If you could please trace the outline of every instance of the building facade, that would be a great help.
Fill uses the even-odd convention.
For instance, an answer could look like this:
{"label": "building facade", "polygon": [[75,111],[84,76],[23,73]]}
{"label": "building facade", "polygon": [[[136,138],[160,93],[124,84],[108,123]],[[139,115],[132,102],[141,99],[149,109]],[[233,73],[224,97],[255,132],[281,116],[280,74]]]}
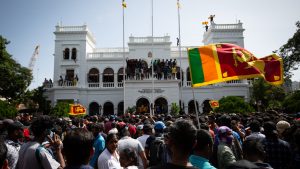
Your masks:
{"label": "building facade", "polygon": [[[55,32],[54,72],[53,83],[46,85],[46,96],[53,106],[60,101],[68,101],[80,103],[86,107],[89,115],[98,114],[124,114],[124,108],[136,106],[137,113],[148,113],[152,111],[155,113],[169,113],[171,109],[171,104],[174,103],[181,106],[184,113],[194,113],[195,109],[187,55],[187,46],[182,46],[180,51],[178,46],[173,46],[169,36],[155,37],[138,37],[130,36],[127,46],[123,52],[123,48],[96,48],[96,42],[86,25],[80,26],[61,26],[57,25]],[[247,80],[237,80],[224,83],[220,83],[199,88],[194,88],[195,98],[199,112],[207,111],[209,108],[208,100],[218,100],[225,96],[239,96],[249,101],[249,85]],[[232,43],[244,47],[243,27],[241,22],[234,24],[215,24],[213,21],[203,36],[203,41],[204,45],[211,43]]]}

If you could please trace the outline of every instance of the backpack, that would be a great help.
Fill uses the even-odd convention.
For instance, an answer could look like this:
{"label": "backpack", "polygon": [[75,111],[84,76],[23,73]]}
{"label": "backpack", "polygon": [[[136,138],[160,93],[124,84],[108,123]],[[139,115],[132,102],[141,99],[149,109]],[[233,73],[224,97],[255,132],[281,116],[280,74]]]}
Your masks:
{"label": "backpack", "polygon": [[163,146],[164,142],[162,137],[155,137],[155,138],[151,144],[149,148],[150,159],[149,160],[149,166],[152,166],[160,164],[162,160],[163,148]]}

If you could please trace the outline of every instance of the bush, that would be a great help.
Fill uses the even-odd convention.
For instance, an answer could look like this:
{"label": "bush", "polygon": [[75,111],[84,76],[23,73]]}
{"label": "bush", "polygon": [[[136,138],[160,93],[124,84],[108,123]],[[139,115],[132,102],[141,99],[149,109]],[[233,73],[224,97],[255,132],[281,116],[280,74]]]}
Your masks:
{"label": "bush", "polygon": [[223,97],[223,98],[219,100],[219,107],[215,109],[216,112],[229,113],[246,114],[250,112],[253,112],[254,110],[253,108],[249,103],[245,102],[243,98],[234,96],[229,96],[227,97]]}
{"label": "bush", "polygon": [[295,113],[300,112],[300,92],[299,90],[289,95],[284,99],[283,104],[284,111],[287,113]]}
{"label": "bush", "polygon": [[50,114],[56,117],[67,117],[69,116],[70,108],[70,103],[64,102],[59,102],[55,105],[54,109],[53,107]]}

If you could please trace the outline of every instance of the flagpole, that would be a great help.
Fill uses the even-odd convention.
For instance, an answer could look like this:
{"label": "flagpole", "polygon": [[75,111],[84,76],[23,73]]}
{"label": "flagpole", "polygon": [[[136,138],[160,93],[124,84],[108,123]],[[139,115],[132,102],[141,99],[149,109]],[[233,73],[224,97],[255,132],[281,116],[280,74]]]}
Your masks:
{"label": "flagpole", "polygon": [[151,116],[154,115],[154,63],[153,65],[154,61],[153,46],[154,39],[152,38],[154,38],[153,35],[153,0],[151,0],[151,39],[152,37],[151,46],[152,60],[151,65],[152,63],[152,104],[149,106],[151,106],[151,110],[150,114]]}
{"label": "flagpole", "polygon": [[192,85],[192,90],[194,103],[195,107],[196,115],[198,125],[198,129],[200,129],[200,123],[199,118],[198,109],[195,97],[194,88]]}
{"label": "flagpole", "polygon": [[182,61],[181,63],[182,58],[181,53],[181,31],[180,27],[181,29],[180,24],[180,5],[179,0],[177,0],[178,17],[178,23],[179,39],[179,53],[180,69],[180,84],[179,88],[180,92],[180,106],[181,112],[183,108],[184,110],[184,106],[182,109],[183,102],[182,97],[182,84],[183,86],[182,79],[182,73],[181,69]]}
{"label": "flagpole", "polygon": [[125,84],[125,22],[124,13],[124,9],[126,6],[126,4],[124,0],[122,0],[122,11],[123,27],[123,114],[125,114],[125,104],[126,106],[125,101],[125,91],[126,93]]}

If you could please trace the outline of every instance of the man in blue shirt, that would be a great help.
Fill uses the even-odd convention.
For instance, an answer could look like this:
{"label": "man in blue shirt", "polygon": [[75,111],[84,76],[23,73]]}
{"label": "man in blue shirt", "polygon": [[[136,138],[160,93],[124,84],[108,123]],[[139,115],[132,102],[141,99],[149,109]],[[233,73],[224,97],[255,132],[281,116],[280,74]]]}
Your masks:
{"label": "man in blue shirt", "polygon": [[89,163],[92,167],[96,167],[97,161],[98,158],[100,154],[101,154],[105,147],[105,141],[103,137],[102,137],[100,133],[101,131],[101,125],[99,123],[95,123],[91,126],[92,132],[95,138],[94,141],[93,145],[94,151],[94,153]]}
{"label": "man in blue shirt", "polygon": [[201,169],[216,169],[215,167],[210,164],[208,159],[209,159],[213,152],[213,141],[211,136],[209,132],[205,130],[201,129],[197,131],[197,144],[192,155],[189,158],[189,160],[192,164],[194,166]]}

